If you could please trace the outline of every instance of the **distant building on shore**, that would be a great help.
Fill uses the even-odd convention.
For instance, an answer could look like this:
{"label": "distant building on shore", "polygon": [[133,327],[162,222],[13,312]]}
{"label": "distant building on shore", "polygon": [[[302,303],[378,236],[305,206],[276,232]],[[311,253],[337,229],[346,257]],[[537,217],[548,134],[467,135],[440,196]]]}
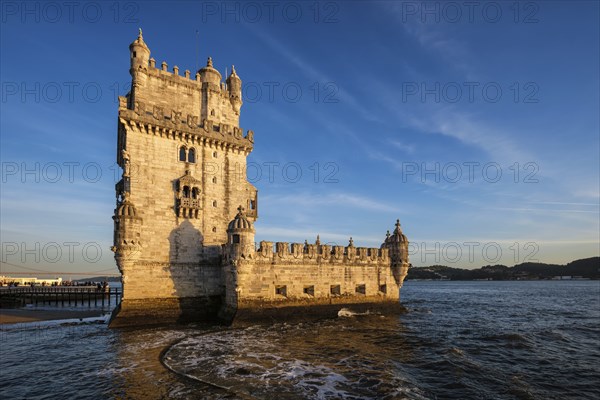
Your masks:
{"label": "distant building on shore", "polygon": [[258,217],[258,191],[246,178],[246,159],[255,144],[254,132],[238,127],[242,103],[242,82],[233,65],[225,81],[209,57],[207,64],[194,74],[187,70],[181,75],[176,65],[169,71],[166,61],[157,65],[143,39],[141,29],[138,37],[130,46],[131,91],[119,100],[117,162],[123,170],[122,178],[116,185],[116,206],[114,214],[114,250],[116,263],[122,275],[123,297],[119,308],[113,315],[111,326],[175,322],[216,318],[230,321],[243,315],[252,318],[336,313],[345,305],[364,309],[381,306],[400,309],[399,290],[408,271],[408,241],[397,220],[393,233],[388,232],[380,247],[356,247],[351,237],[346,246],[323,244],[315,233],[316,241],[301,243],[254,241],[254,223]]}
{"label": "distant building on shore", "polygon": [[57,285],[61,285],[63,281],[61,277],[53,279],[40,279],[33,277],[18,277],[0,276],[0,282],[2,286],[6,286],[11,284],[17,284],[21,286],[34,284],[35,285],[50,286]]}

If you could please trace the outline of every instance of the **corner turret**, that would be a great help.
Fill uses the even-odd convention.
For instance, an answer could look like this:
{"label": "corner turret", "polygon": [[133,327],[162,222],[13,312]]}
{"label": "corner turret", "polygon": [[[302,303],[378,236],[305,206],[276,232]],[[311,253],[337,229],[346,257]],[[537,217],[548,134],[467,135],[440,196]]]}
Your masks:
{"label": "corner turret", "polygon": [[212,87],[216,90],[219,90],[222,77],[220,73],[213,67],[213,62],[210,56],[207,61],[207,65],[199,70],[198,72],[200,75],[202,83],[206,83],[211,86],[213,85],[217,87]]}
{"label": "corner turret", "polygon": [[408,240],[406,236],[402,233],[401,226],[399,220],[397,220],[395,226],[392,236],[387,232],[385,240],[382,247],[387,247],[389,250],[389,254],[391,259],[393,263],[397,263],[408,262]]}
{"label": "corner turret", "polygon": [[138,38],[129,45],[130,55],[130,69],[129,71],[132,78],[130,94],[128,96],[128,108],[134,109],[137,99],[137,93],[139,89],[145,85],[147,79],[147,75],[150,56],[150,51],[143,39],[141,27],[139,30]]}
{"label": "corner turret", "polygon": [[150,55],[150,51],[143,39],[142,32],[140,27],[138,37],[135,41],[131,43],[129,47],[130,51],[130,72],[133,76],[134,72],[141,68],[142,69],[147,69],[149,62]]}
{"label": "corner turret", "polygon": [[230,74],[226,81],[229,94],[230,101],[232,105],[235,112],[239,115],[242,104],[242,84],[241,80],[236,73],[235,68],[232,64],[232,69]]}
{"label": "corner turret", "polygon": [[115,258],[118,268],[122,274],[128,268],[132,267],[134,262],[139,258],[141,250],[141,239],[140,241],[141,231],[142,219],[138,214],[136,207],[130,200],[128,192],[123,192],[123,201],[118,204],[113,217],[114,223],[114,244],[111,249],[115,254]]}
{"label": "corner turret", "polygon": [[385,240],[381,247],[389,249],[389,255],[394,277],[398,285],[401,287],[402,283],[408,272],[409,265],[408,246],[409,243],[407,238],[402,232],[399,220],[396,220],[395,228],[392,235],[387,232]]}
{"label": "corner turret", "polygon": [[227,230],[228,239],[227,244],[228,254],[232,259],[245,258],[252,258],[254,254],[254,238],[255,230],[252,224],[246,217],[243,206],[238,206],[238,213],[235,217],[229,224]]}

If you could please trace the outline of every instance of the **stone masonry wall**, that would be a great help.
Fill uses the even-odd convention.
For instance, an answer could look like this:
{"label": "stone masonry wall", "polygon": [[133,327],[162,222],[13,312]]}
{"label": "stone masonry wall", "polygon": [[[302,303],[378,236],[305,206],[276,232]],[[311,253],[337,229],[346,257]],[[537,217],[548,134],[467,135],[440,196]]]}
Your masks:
{"label": "stone masonry wall", "polygon": [[123,272],[123,279],[124,287],[127,287],[126,300],[188,297],[219,296],[223,294],[222,275],[222,269],[220,265],[214,263],[194,264],[167,264],[147,262],[138,262],[130,268],[126,268]]}
{"label": "stone masonry wall", "polygon": [[227,260],[224,270],[227,290],[226,304],[231,309],[296,306],[303,306],[313,304],[398,302],[401,283],[397,281],[398,273],[392,266],[387,249],[317,245],[277,243],[274,251],[272,242],[261,242],[259,250],[253,252],[251,248],[241,252],[231,248],[229,254],[242,254],[238,259]]}

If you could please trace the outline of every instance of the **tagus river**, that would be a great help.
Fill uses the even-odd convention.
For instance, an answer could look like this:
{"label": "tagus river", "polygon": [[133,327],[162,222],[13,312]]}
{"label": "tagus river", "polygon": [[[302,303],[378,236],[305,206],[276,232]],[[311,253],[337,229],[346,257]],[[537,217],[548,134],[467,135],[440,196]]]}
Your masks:
{"label": "tagus river", "polygon": [[95,322],[63,323],[52,322],[1,326],[0,395],[1,399],[108,398],[158,399],[480,399],[600,399],[600,281],[476,282],[406,282],[402,291],[402,301],[409,311],[399,316],[360,315],[344,312],[336,319],[292,325],[254,326],[243,329],[227,329],[203,326],[134,330],[110,330],[103,324]]}

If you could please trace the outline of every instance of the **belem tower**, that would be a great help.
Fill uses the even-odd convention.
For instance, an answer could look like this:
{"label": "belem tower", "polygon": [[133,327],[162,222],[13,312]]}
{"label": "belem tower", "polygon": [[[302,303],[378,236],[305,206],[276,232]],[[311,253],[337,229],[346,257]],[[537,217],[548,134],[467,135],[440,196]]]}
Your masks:
{"label": "belem tower", "polygon": [[332,246],[320,243],[319,238],[313,243],[261,242],[256,246],[254,223],[258,217],[257,189],[248,181],[245,172],[247,157],[253,149],[254,133],[250,130],[244,133],[238,125],[242,100],[242,82],[233,66],[224,83],[209,57],[207,64],[193,75],[186,69],[182,75],[176,65],[169,71],[166,61],[157,66],[140,32],[138,37],[130,46],[131,92],[119,99],[117,161],[123,170],[122,178],[116,185],[117,204],[114,215],[114,252],[117,265],[122,275],[123,295],[121,304],[113,314],[111,326],[214,320],[235,321],[245,318],[256,319],[295,315],[306,316],[336,313],[343,307],[363,309],[399,306],[399,292],[409,267],[407,239],[397,222],[392,234],[388,233],[380,248],[356,247],[351,238],[347,246]]}

